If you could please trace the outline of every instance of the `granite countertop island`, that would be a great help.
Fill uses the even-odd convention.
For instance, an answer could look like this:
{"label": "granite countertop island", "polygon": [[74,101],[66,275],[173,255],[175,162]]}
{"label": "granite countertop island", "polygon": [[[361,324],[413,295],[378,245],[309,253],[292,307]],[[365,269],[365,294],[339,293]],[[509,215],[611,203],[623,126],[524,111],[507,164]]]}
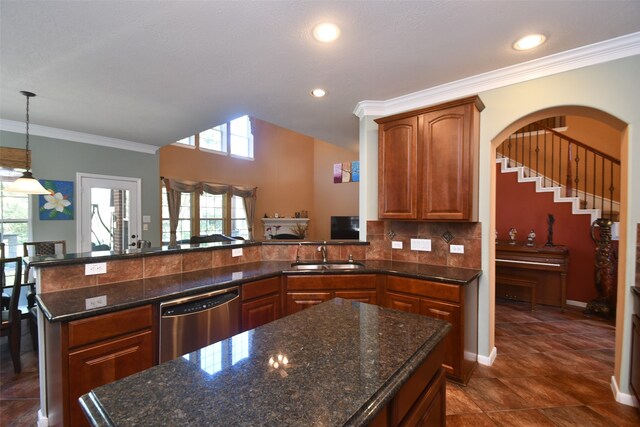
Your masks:
{"label": "granite countertop island", "polygon": [[[112,312],[178,297],[182,297],[243,284],[247,282],[283,275],[292,275],[371,274],[388,274],[426,280],[430,280],[464,286],[480,276],[481,270],[430,265],[406,262],[377,260],[361,261],[363,268],[352,270],[331,270],[309,271],[293,270],[291,261],[262,261],[188,272],[183,273],[73,289],[38,294],[36,297],[46,319],[51,322],[69,321]],[[98,296],[105,296],[106,305],[96,308],[88,308],[86,300]]]}
{"label": "granite countertop island", "polygon": [[[81,397],[81,406],[94,426],[172,425],[191,426],[215,425],[346,426],[368,424],[383,410],[417,369],[422,369],[434,354],[440,354],[440,343],[451,328],[447,322],[362,303],[337,298],[278,320],[120,380],[97,388]],[[433,369],[442,370],[437,363]]]}

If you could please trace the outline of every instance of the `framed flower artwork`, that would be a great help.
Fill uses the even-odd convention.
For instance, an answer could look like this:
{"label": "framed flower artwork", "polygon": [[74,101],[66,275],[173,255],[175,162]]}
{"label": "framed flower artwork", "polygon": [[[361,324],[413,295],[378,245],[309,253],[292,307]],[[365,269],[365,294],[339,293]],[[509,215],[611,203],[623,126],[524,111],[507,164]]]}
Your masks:
{"label": "framed flower artwork", "polygon": [[39,180],[46,190],[50,191],[50,195],[39,195],[39,220],[74,220],[74,183],[71,181],[45,180]]}

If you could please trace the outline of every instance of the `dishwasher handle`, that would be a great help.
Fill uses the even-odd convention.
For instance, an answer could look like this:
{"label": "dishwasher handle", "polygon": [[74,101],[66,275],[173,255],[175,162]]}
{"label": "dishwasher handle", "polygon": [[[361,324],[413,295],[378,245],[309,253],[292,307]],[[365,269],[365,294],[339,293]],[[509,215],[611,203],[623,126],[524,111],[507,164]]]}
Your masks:
{"label": "dishwasher handle", "polygon": [[227,303],[239,297],[239,292],[237,288],[232,291],[184,303],[163,308],[161,314],[162,317],[171,317],[185,315],[190,315],[214,308]]}

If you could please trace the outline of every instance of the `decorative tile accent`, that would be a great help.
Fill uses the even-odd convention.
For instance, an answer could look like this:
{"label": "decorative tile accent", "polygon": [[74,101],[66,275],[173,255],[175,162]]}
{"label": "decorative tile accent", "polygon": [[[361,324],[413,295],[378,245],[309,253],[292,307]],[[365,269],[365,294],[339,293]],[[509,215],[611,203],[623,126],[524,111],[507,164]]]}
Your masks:
{"label": "decorative tile accent", "polygon": [[440,237],[447,243],[450,243],[454,238],[453,234],[451,232],[447,231]]}

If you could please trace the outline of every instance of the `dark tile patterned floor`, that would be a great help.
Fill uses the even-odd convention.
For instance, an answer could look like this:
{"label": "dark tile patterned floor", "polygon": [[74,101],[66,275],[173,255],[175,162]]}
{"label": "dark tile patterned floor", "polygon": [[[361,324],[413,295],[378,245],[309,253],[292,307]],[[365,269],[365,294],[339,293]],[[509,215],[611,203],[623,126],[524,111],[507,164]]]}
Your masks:
{"label": "dark tile patterned floor", "polygon": [[538,305],[533,313],[528,304],[501,301],[496,304],[496,336],[497,358],[491,367],[479,365],[466,387],[451,382],[447,383],[447,426],[487,426],[640,426],[640,410],[620,404],[614,400],[610,385],[614,364],[615,330],[613,323],[585,316],[580,310],[569,309],[564,313],[556,308]]}
{"label": "dark tile patterned floor", "polygon": [[[614,328],[611,323],[586,317],[578,310],[568,310],[564,313],[554,308],[539,305],[533,314],[526,303],[499,302],[496,307],[496,345],[499,354],[491,367],[479,365],[466,388],[451,382],[447,383],[447,426],[489,426],[640,426],[640,413],[637,409],[615,402],[610,387],[614,361]],[[6,337],[0,343],[0,426],[35,426],[39,404],[38,363],[25,323],[23,328],[22,351],[22,374],[14,375]]]}

